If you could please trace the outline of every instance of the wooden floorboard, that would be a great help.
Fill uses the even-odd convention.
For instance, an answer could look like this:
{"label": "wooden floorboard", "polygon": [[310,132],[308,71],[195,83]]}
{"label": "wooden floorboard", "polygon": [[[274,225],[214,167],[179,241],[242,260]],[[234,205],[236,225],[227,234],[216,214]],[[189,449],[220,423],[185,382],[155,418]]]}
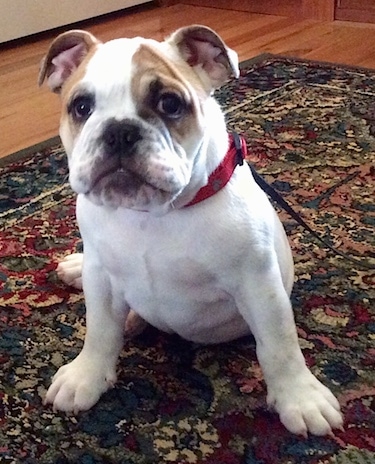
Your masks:
{"label": "wooden floorboard", "polygon": [[[103,40],[124,36],[131,37],[140,35],[160,40],[177,28],[192,23],[206,24],[219,32],[227,43],[238,52],[241,61],[251,58],[262,53],[276,53],[304,58],[375,68],[375,25],[343,22],[322,22],[240,12],[194,6],[176,5],[169,7],[131,11],[89,23],[85,23],[85,28]],[[58,97],[52,94],[45,88],[40,89],[36,86],[39,64],[53,35],[49,37],[43,36],[10,45],[0,47],[0,158],[57,135],[60,106]]]}

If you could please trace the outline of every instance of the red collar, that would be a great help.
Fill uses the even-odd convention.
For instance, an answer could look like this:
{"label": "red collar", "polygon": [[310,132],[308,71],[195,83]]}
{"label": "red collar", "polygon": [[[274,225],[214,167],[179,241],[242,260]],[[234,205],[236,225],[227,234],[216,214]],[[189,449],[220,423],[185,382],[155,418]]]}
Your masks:
{"label": "red collar", "polygon": [[230,180],[237,165],[242,165],[247,152],[246,142],[245,142],[244,138],[235,133],[231,133],[229,136],[229,148],[224,158],[220,164],[211,174],[206,185],[199,190],[193,200],[184,207],[188,207],[207,199],[215,194],[223,188]]}

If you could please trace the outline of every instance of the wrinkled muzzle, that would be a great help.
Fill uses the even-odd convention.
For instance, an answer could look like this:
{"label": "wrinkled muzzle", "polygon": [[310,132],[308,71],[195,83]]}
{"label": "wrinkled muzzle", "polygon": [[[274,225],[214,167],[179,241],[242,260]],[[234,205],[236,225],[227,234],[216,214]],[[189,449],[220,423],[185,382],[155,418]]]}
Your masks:
{"label": "wrinkled muzzle", "polygon": [[70,170],[70,182],[73,189],[78,193],[87,195],[96,203],[115,207],[124,206],[128,208],[146,210],[172,202],[186,186],[190,182],[191,168],[186,156],[185,150],[171,139],[168,131],[157,127],[140,120],[130,118],[118,119],[112,117],[98,125],[93,121],[88,121],[84,127],[74,147],[69,160]]}

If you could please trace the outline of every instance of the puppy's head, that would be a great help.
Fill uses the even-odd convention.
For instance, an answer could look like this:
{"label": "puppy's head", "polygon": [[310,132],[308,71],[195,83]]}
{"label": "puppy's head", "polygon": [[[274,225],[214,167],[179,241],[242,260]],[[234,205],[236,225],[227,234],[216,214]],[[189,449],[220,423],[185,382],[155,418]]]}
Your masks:
{"label": "puppy's head", "polygon": [[[197,161],[202,151],[207,125],[212,124],[206,110],[211,93],[232,75],[238,75],[238,58],[211,29],[201,26],[191,26],[177,31],[164,42],[139,38],[114,40],[103,44],[88,32],[75,30],[63,34],[55,39],[42,63],[39,80],[40,85],[46,80],[51,90],[61,94],[63,105],[60,129],[60,134],[69,159],[70,182],[75,192],[88,195],[93,202],[113,207],[122,207],[150,211],[166,211],[176,198],[188,190]],[[207,173],[203,173],[202,182],[207,179]]]}

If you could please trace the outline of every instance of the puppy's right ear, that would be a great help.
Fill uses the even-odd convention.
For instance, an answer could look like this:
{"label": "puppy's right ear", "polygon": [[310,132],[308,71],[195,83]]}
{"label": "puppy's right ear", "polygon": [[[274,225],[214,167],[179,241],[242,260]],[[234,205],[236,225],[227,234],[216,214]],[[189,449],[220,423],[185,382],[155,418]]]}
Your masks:
{"label": "puppy's right ear", "polygon": [[38,82],[40,87],[45,80],[52,91],[56,93],[60,93],[62,86],[70,75],[76,70],[92,48],[98,46],[101,42],[88,32],[80,30],[71,30],[60,35],[52,42],[46,55],[43,59],[41,64]]}

